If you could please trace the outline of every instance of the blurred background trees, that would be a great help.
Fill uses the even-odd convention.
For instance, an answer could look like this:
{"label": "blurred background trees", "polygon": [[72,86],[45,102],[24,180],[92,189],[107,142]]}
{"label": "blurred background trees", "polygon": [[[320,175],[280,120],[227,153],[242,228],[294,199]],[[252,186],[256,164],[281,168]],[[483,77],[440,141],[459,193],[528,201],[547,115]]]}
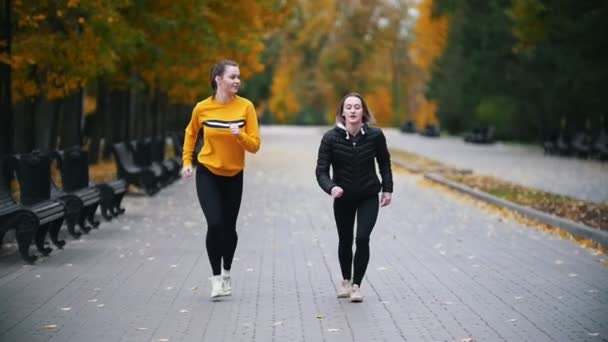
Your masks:
{"label": "blurred background trees", "polygon": [[209,95],[209,71],[213,62],[231,58],[240,63],[243,82],[242,94],[255,102],[262,123],[299,124],[332,124],[336,104],[345,93],[355,91],[364,94],[380,125],[400,126],[409,119],[419,127],[436,123],[454,135],[478,126],[494,124],[499,139],[538,141],[562,131],[605,130],[607,102],[603,86],[608,79],[608,2],[599,0],[265,0],[250,1],[194,0],[1,0],[0,63],[1,150],[2,154],[54,149],[77,144],[87,145],[93,157],[99,155],[100,144],[164,134],[168,130],[183,130],[195,103]]}

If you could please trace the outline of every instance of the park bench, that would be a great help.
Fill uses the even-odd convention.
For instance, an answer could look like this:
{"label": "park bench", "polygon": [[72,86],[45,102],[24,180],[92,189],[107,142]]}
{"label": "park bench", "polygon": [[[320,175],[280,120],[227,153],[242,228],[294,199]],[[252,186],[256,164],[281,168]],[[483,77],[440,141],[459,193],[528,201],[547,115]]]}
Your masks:
{"label": "park bench", "polygon": [[183,136],[179,135],[181,134],[177,132],[171,132],[168,134],[171,139],[172,143],[172,145],[175,157],[179,158],[181,159],[183,155]]}
{"label": "park bench", "polygon": [[[88,160],[81,150],[79,146],[74,146],[63,151],[61,150],[56,151],[53,155],[58,165],[60,171],[62,183],[62,192],[75,195],[83,202],[83,209],[77,223],[81,228],[85,226],[85,219],[93,228],[97,228],[100,223],[95,217],[95,213],[100,203],[101,197],[100,191],[97,187],[89,185],[88,170]],[[56,191],[60,191],[52,180],[50,185],[54,186]]]}
{"label": "park bench", "polygon": [[[7,231],[14,229],[19,252],[24,262],[31,264],[38,258],[34,255],[30,255],[29,248],[33,239],[39,252],[46,257],[53,250],[45,245],[47,233],[55,246],[61,250],[66,242],[57,238],[65,216],[65,207],[62,202],[50,199],[50,159],[47,159],[48,171],[33,183],[24,183],[20,181],[20,204],[14,199],[10,185],[14,178],[15,159],[2,158],[0,162],[0,244]],[[29,162],[28,157],[23,163]],[[21,172],[30,172],[25,170]]]}
{"label": "park bench", "polygon": [[148,168],[143,168],[136,165],[134,161],[132,153],[129,150],[124,142],[113,143],[112,149],[117,169],[118,178],[123,179],[128,183],[144,190],[149,195],[153,195],[159,191],[158,181],[153,171]]}
{"label": "park bench", "polygon": [[150,144],[151,160],[162,165],[166,169],[169,174],[169,182],[172,182],[179,178],[179,174],[181,167],[181,156],[165,159],[165,144],[166,140],[162,137],[157,137],[149,139]]}
{"label": "park bench", "polygon": [[596,158],[602,160],[608,160],[608,134],[606,131],[602,130],[598,136],[593,144],[592,151],[592,155]]}
{"label": "park bench", "polygon": [[420,132],[421,135],[429,137],[439,137],[440,135],[440,130],[438,125],[428,124],[427,124],[424,129]]}
{"label": "park bench", "polygon": [[412,120],[407,120],[401,128],[400,131],[403,133],[416,133],[416,125],[414,121]]}
{"label": "park bench", "polygon": [[146,168],[150,169],[153,173],[158,183],[159,187],[163,187],[167,185],[169,181],[169,174],[167,170],[160,164],[152,161],[151,154],[151,145],[150,141],[142,140],[141,141],[135,140],[131,140],[127,146],[133,155],[134,159],[136,165],[142,168]]}
{"label": "park bench", "polygon": [[91,184],[89,178],[89,155],[87,151],[82,150],[78,147],[72,147],[68,154],[64,154],[63,164],[67,166],[66,171],[72,174],[65,173],[67,179],[64,183],[64,187],[67,191],[86,192],[90,192],[90,187],[95,187],[99,192],[99,203],[101,216],[109,221],[114,217],[124,213],[125,209],[121,207],[122,200],[127,190],[127,182],[123,179],[116,179],[109,182]]}
{"label": "park bench", "polygon": [[[33,194],[41,194],[45,195],[48,190],[50,199],[57,200],[64,204],[65,210],[64,220],[69,234],[76,239],[80,238],[81,233],[76,231],[77,224],[83,233],[89,233],[90,227],[78,223],[83,212],[84,204],[80,198],[73,194],[69,194],[59,190],[54,183],[51,176],[51,154],[38,151],[34,151],[28,154],[20,154],[14,155],[15,171],[21,188],[26,187],[26,189],[30,187]],[[48,189],[43,189],[40,187],[48,187]]]}
{"label": "park bench", "polygon": [[[178,158],[182,159],[183,155],[184,133],[182,132],[170,132],[169,135],[172,141],[175,155],[177,159]],[[199,153],[203,146],[203,130],[201,129],[198,134],[197,139],[194,150],[192,156],[193,166],[195,167],[197,164],[196,160]],[[181,160],[180,163],[181,166]]]}
{"label": "park bench", "polygon": [[495,141],[495,126],[483,126],[481,127],[477,127],[463,137],[465,142],[480,144],[493,144]]}
{"label": "park bench", "polygon": [[579,132],[574,135],[574,137],[571,142],[571,146],[572,150],[577,156],[586,158],[591,154],[592,144],[592,139],[590,135],[584,132]]}

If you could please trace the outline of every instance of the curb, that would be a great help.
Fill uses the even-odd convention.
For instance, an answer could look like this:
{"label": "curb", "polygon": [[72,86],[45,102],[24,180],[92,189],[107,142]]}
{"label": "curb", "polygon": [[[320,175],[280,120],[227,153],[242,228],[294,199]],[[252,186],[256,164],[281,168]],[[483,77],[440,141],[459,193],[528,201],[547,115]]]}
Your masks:
{"label": "curb", "polygon": [[431,169],[426,171],[422,168],[415,167],[397,160],[391,160],[391,162],[397,165],[402,168],[403,168],[412,173],[418,174],[437,173],[449,172],[453,172],[461,174],[471,174],[474,172],[470,169],[465,169],[443,168],[437,168]]}
{"label": "curb", "polygon": [[548,225],[560,228],[570,233],[574,236],[591,240],[599,244],[604,248],[608,248],[608,232],[602,231],[585,225],[531,208],[519,205],[467,186],[447,179],[437,174],[425,173],[424,177],[476,198],[493,204],[498,206],[507,208],[528,217]]}

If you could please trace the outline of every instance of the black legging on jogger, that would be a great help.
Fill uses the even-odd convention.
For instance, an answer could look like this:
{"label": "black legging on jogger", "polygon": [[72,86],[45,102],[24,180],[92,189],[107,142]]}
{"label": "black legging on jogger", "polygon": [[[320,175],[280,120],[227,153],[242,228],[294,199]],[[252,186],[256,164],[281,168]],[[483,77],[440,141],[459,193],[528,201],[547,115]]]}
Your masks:
{"label": "black legging on jogger", "polygon": [[339,237],[338,255],[343,279],[351,279],[351,265],[353,265],[353,253],[352,249],[353,241],[355,215],[357,219],[356,251],[354,257],[354,272],[352,280],[354,284],[360,285],[366,270],[369,259],[369,239],[377,219],[379,208],[379,202],[377,194],[363,199],[353,200],[347,200],[338,198],[334,200],[334,214]]}
{"label": "black legging on jogger", "polygon": [[237,175],[229,177],[215,175],[211,172],[203,165],[199,164],[196,171],[196,185],[198,198],[207,222],[208,226],[206,237],[206,246],[208,255],[214,277],[221,274],[221,264],[223,259],[223,269],[230,270],[237,243],[238,237],[236,231],[236,224],[241,202],[243,183],[243,171],[239,172]]}

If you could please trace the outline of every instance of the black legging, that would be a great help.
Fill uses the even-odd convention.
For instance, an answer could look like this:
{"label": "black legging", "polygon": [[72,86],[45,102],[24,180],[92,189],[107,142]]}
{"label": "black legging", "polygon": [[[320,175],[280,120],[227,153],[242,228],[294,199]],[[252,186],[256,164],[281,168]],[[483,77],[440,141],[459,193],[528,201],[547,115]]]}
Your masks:
{"label": "black legging", "polygon": [[241,201],[243,184],[243,171],[232,177],[219,176],[212,173],[204,166],[199,164],[196,171],[196,185],[199,202],[205,216],[208,226],[206,237],[206,246],[208,255],[214,277],[221,274],[221,263],[223,259],[223,269],[230,270],[234,254],[236,249],[238,237],[236,231],[236,223]]}
{"label": "black legging", "polygon": [[379,207],[378,195],[356,200],[347,200],[338,198],[334,200],[334,214],[339,237],[338,255],[343,279],[351,279],[351,267],[353,263],[353,253],[352,249],[353,241],[355,215],[357,219],[356,251],[354,257],[354,274],[352,279],[354,284],[360,285],[366,270],[369,259],[369,239],[377,219]]}

